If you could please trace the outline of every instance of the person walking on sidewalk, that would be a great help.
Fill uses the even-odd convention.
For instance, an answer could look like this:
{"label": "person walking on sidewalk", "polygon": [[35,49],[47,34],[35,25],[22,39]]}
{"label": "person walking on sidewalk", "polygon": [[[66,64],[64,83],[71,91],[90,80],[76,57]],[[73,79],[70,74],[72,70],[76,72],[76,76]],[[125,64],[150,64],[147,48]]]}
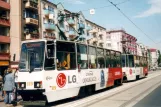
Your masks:
{"label": "person walking on sidewalk", "polygon": [[15,87],[14,76],[13,72],[12,74],[12,69],[9,68],[7,71],[7,73],[5,77],[4,78],[4,86],[3,90],[6,92],[5,97],[4,103],[5,102],[7,104],[11,104],[11,96]]}

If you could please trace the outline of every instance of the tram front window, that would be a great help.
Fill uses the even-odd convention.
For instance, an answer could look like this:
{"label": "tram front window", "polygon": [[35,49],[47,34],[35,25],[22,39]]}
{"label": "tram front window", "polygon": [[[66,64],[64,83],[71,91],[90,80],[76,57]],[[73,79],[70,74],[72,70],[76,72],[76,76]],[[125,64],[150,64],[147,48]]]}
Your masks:
{"label": "tram front window", "polygon": [[42,70],[43,65],[44,53],[44,49],[45,43],[43,42],[36,42],[32,43],[23,43],[21,49],[21,54],[19,67],[20,71],[25,71],[23,72],[31,71],[29,72],[34,71],[37,69],[38,70]]}

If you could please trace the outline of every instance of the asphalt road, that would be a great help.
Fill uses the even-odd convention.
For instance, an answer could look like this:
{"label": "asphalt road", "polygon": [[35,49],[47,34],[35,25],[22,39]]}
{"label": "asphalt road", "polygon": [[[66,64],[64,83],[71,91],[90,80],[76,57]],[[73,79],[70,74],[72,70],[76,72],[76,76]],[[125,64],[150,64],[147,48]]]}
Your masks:
{"label": "asphalt road", "polygon": [[153,91],[151,93],[141,100],[136,104],[132,107],[161,107],[161,85]]}

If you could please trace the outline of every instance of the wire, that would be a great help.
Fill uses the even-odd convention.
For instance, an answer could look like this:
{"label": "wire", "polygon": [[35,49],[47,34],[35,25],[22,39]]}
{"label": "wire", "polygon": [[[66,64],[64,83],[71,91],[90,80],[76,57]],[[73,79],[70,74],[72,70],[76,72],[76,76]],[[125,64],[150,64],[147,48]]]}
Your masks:
{"label": "wire", "polygon": [[121,9],[117,7],[118,6],[109,0],[105,0],[108,1],[110,3],[120,11],[124,17],[128,19],[139,31],[140,29],[140,33],[141,32],[152,41],[156,44],[156,42],[149,36],[139,27],[126,15],[122,10],[121,12]]}
{"label": "wire", "polygon": [[[105,5],[107,6],[97,7],[92,8],[94,9],[100,9],[110,7],[114,5]],[[115,5],[120,5],[130,1],[131,0],[126,0],[121,2],[120,2]],[[89,11],[91,9],[87,9],[85,10],[81,10],[82,12],[85,11]]]}

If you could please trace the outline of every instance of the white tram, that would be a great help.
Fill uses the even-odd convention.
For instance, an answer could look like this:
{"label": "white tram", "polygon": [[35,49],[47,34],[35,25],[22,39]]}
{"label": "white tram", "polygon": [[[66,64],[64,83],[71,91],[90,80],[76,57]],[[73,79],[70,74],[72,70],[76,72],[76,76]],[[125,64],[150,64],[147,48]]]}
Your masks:
{"label": "white tram", "polygon": [[[90,94],[94,91],[103,89],[108,87],[109,71],[107,63],[107,56],[109,51],[105,49],[101,48],[73,42],[62,41],[50,40],[43,39],[41,40],[36,40],[26,41],[22,43],[21,51],[21,55],[20,59],[18,76],[17,80],[18,84],[18,92],[22,97],[24,101],[44,101],[51,102],[76,96],[86,93]],[[121,70],[117,69],[117,72],[114,73],[117,74],[117,78],[118,82],[122,83],[122,70],[120,64],[121,61],[115,61],[115,65],[119,65]],[[121,55],[120,58],[121,60]]]}
{"label": "white tram", "polygon": [[147,57],[138,56],[129,54],[122,54],[122,67],[123,77],[124,75],[123,79],[126,81],[136,80],[140,78],[146,77],[148,74],[148,64]]}

